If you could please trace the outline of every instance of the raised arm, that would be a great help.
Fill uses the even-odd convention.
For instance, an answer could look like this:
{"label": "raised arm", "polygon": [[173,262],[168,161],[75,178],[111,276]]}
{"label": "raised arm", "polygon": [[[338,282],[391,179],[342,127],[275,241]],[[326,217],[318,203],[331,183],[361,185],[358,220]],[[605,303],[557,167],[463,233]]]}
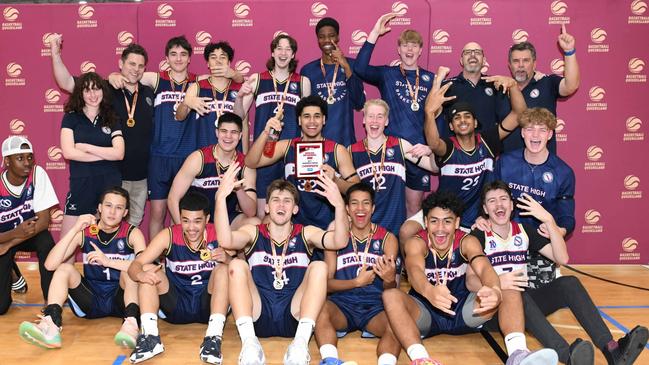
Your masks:
{"label": "raised arm", "polygon": [[263,153],[265,145],[268,140],[271,128],[275,130],[279,134],[282,128],[282,122],[275,117],[271,117],[267,122],[264,129],[251,146],[245,158],[245,165],[253,168],[257,168],[267,166],[279,161],[283,158],[284,154],[290,143],[290,140],[286,139],[277,141],[271,158],[267,156]]}
{"label": "raised arm", "polygon": [[562,24],[561,34],[558,37],[558,42],[564,54],[564,77],[559,86],[559,94],[562,96],[568,96],[574,93],[578,89],[580,82],[580,73],[576,55],[575,43],[575,38],[567,32],[565,24]]}
{"label": "raised arm", "polygon": [[335,182],[325,174],[318,175],[319,185],[323,190],[316,189],[315,192],[324,197],[335,208],[334,227],[334,231],[326,231],[314,226],[307,226],[304,230],[307,243],[318,248],[328,250],[337,250],[343,248],[347,245],[349,236],[349,223],[347,214],[342,196]]}
{"label": "raised arm", "polygon": [[58,86],[69,93],[72,93],[75,83],[74,79],[63,62],[61,57],[62,41],[63,43],[62,35],[58,34],[54,34],[50,39],[50,45],[52,64],[53,72],[55,80]]}
{"label": "raised arm", "polygon": [[518,118],[527,108],[524,97],[516,82],[513,78],[506,76],[490,76],[481,78],[487,82],[493,82],[495,90],[499,90],[502,86],[502,93],[508,93],[511,106],[511,110],[507,116],[502,120],[498,128],[499,136],[501,140],[507,137],[514,129],[518,127]]}
{"label": "raised arm", "polygon": [[256,216],[257,210],[257,193],[255,189],[256,183],[256,169],[245,167],[243,175],[243,182],[242,187],[236,190],[236,194],[239,206],[242,212],[248,217],[252,217]]}
{"label": "raised arm", "polygon": [[47,257],[44,264],[45,268],[50,271],[56,270],[61,264],[71,257],[82,242],[83,236],[83,230],[87,227],[93,224],[96,224],[96,220],[94,216],[89,214],[79,216],[73,227],[63,236],[50,252]]}
{"label": "raised arm", "polygon": [[461,242],[461,251],[464,257],[466,257],[472,270],[476,273],[482,286],[477,292],[478,300],[477,300],[479,307],[473,310],[475,314],[481,314],[490,312],[497,308],[502,299],[502,293],[500,287],[500,280],[489,260],[486,256],[477,238],[471,235],[466,235]]}
{"label": "raised arm", "polygon": [[550,245],[545,245],[539,252],[551,260],[560,265],[564,265],[568,263],[569,257],[563,233],[555,221],[552,215],[540,204],[529,195],[524,192],[517,200],[517,208],[520,208],[520,216],[532,216],[545,224],[550,241]]}
{"label": "raised arm", "polygon": [[379,18],[371,31],[357,56],[356,62],[354,66],[354,72],[358,74],[365,81],[373,85],[378,85],[381,81],[382,76],[381,74],[380,67],[372,66],[370,65],[370,61],[374,47],[379,37],[391,31],[391,27],[388,27],[388,22],[398,15],[395,13],[389,13],[383,15]]}
{"label": "raised arm", "polygon": [[[249,110],[252,104],[254,96],[255,91],[258,86],[259,74],[255,73],[245,80],[239,91],[235,100],[233,112],[238,115],[243,119],[247,119]],[[244,135],[244,138],[248,137]]]}
{"label": "raised arm", "polygon": [[448,89],[452,84],[452,82],[448,82],[443,86],[441,86],[442,81],[448,72],[448,68],[443,68],[441,66],[434,78],[432,88],[426,99],[424,111],[425,111],[425,122],[424,127],[425,135],[428,145],[434,154],[438,156],[445,156],[448,147],[441,137],[437,128],[436,118],[442,110],[442,105],[446,102],[455,99],[455,96],[444,97],[444,95]]}
{"label": "raised arm", "polygon": [[256,235],[256,230],[254,226],[250,225],[246,225],[235,231],[231,229],[226,201],[227,197],[232,193],[234,189],[243,184],[244,180],[235,180],[241,168],[236,161],[228,169],[221,178],[220,184],[215,197],[215,212],[214,223],[219,242],[219,246],[227,250],[243,250],[247,245],[253,241]]}
{"label": "raised arm", "polygon": [[167,206],[173,223],[178,224],[180,223],[180,216],[179,201],[189,189],[194,179],[201,171],[203,162],[201,151],[194,151],[189,155],[176,175],[174,179],[167,198]]}

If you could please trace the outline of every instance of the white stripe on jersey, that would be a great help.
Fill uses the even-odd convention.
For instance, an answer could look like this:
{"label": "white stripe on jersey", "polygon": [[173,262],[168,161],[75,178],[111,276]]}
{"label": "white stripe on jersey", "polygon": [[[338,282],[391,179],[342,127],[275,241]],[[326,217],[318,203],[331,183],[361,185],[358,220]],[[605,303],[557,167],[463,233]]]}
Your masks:
{"label": "white stripe on jersey", "polygon": [[185,93],[184,92],[176,91],[164,91],[159,93],[157,93],[155,98],[154,105],[156,107],[163,103],[168,102],[174,102],[174,103],[183,101]]}
{"label": "white stripe on jersey", "polygon": [[184,275],[191,275],[206,271],[211,271],[217,266],[217,262],[213,261],[206,261],[198,260],[194,261],[190,260],[186,261],[172,261],[167,257],[165,260],[166,266],[170,272],[176,273]]}
{"label": "white stripe on jersey", "polygon": [[[134,253],[126,255],[121,254],[105,253],[104,254],[105,256],[112,260],[116,260],[129,261],[134,260],[135,256],[135,254]],[[89,263],[87,258],[89,254],[90,253],[83,253],[83,261],[84,265]]]}
{"label": "white stripe on jersey", "polygon": [[[395,175],[399,177],[404,181],[406,180],[406,170],[404,165],[399,163],[391,162],[385,162],[382,169],[379,162],[373,162],[372,164],[368,164],[357,167],[356,170],[358,175],[361,180],[367,177],[373,178],[373,169],[377,169],[377,175],[382,170],[384,175]],[[374,167],[371,166],[374,165]]]}
{"label": "white stripe on jersey", "polygon": [[[300,252],[296,252],[285,256],[283,268],[285,269],[295,267],[302,267],[306,268],[309,264],[310,260],[306,253]],[[274,267],[274,260],[271,254],[264,252],[257,251],[252,253],[248,260],[248,262],[251,268],[257,266],[263,266]]]}
{"label": "white stripe on jersey", "polygon": [[470,164],[448,164],[442,167],[441,171],[441,175],[448,176],[477,176],[481,174],[486,170],[489,171],[493,171],[494,167],[494,160],[490,157],[476,163]]}
{"label": "white stripe on jersey", "polygon": [[[261,105],[271,103],[281,103],[281,95],[279,92],[271,91],[269,92],[261,93],[256,96],[255,104],[258,108]],[[285,99],[285,104],[295,106],[300,99],[298,95],[287,93]]]}
{"label": "white stripe on jersey", "polygon": [[211,189],[209,188],[215,189],[219,187],[220,179],[219,177],[213,176],[215,177],[196,178],[192,181],[191,186],[198,187],[196,188]]}
{"label": "white stripe on jersey", "polygon": [[426,268],[425,273],[428,281],[433,284],[437,284],[436,281],[438,279],[444,280],[446,277],[447,283],[453,280],[466,274],[467,265],[468,264],[464,263],[458,267],[444,268],[440,268],[432,269]]}
{"label": "white stripe on jersey", "polygon": [[[339,255],[337,258],[337,270],[341,270],[350,267],[355,267],[359,265],[361,261],[354,252],[350,252],[345,254]],[[366,256],[363,253],[359,252],[360,256],[365,259],[366,265],[368,267],[373,267],[376,263],[376,261],[383,255],[377,255],[369,252]]]}
{"label": "white stripe on jersey", "polygon": [[[25,213],[33,211],[33,199],[31,199],[26,201],[21,205],[11,210],[0,213],[0,223],[4,223],[12,220],[16,218],[21,217],[21,213]],[[22,217],[21,220],[22,223]]]}

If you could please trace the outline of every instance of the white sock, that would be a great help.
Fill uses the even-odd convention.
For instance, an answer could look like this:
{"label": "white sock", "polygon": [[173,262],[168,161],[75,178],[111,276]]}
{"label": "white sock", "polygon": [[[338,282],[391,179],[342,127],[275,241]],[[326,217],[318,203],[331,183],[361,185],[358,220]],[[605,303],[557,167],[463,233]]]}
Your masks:
{"label": "white sock", "polygon": [[245,316],[246,317],[241,317],[235,321],[242,343],[247,339],[255,336],[253,321],[251,317]]}
{"label": "white sock", "polygon": [[152,335],[157,336],[159,335],[158,331],[157,320],[158,318],[156,314],[152,313],[142,313],[140,317],[141,319],[141,323],[142,333],[145,335]]}
{"label": "white sock", "polygon": [[397,363],[397,356],[396,358],[393,354],[387,353],[385,353],[380,355],[377,361],[377,365],[396,365]]}
{"label": "white sock", "polygon": [[324,359],[330,357],[338,359],[338,353],[337,349],[334,345],[330,344],[325,344],[320,347],[320,354],[322,359]]}
{"label": "white sock", "polygon": [[206,333],[206,337],[217,336],[222,336],[223,332],[224,324],[226,319],[224,315],[219,313],[215,313],[210,315],[207,329]]}
{"label": "white sock", "polygon": [[295,339],[301,338],[308,344],[313,331],[315,325],[315,321],[309,318],[302,317],[299,321],[295,336]]}
{"label": "white sock", "polygon": [[429,358],[429,355],[427,351],[424,346],[420,343],[416,343],[408,347],[406,351],[409,357],[412,361],[419,359],[422,359]]}
{"label": "white sock", "polygon": [[517,350],[524,350],[529,351],[526,344],[526,338],[524,333],[518,332],[512,332],[505,336],[505,343],[509,357]]}

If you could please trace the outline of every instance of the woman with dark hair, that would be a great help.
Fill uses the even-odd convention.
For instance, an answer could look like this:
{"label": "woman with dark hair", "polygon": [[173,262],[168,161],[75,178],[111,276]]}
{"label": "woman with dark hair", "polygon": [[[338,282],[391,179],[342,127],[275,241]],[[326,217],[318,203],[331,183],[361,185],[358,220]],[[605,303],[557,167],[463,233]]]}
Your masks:
{"label": "woman with dark hair", "polygon": [[61,229],[62,236],[71,228],[78,216],[85,214],[95,214],[100,194],[108,187],[121,185],[121,176],[118,161],[123,159],[124,153],[124,141],[118,121],[112,110],[111,95],[108,85],[97,73],[89,72],[81,76],[77,79],[72,93],[65,106],[65,114],[63,118],[60,136],[63,155],[69,161],[70,175],[69,191],[66,198],[65,211]]}

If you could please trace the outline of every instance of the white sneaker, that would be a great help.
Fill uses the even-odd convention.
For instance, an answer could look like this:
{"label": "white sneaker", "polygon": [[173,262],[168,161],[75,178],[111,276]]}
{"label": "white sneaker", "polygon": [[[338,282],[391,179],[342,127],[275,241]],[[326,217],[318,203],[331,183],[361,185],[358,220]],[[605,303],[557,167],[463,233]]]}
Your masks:
{"label": "white sneaker", "polygon": [[263,349],[257,337],[252,337],[247,339],[243,342],[238,362],[239,365],[265,365],[266,360],[264,354]]}
{"label": "white sneaker", "polygon": [[310,357],[308,345],[303,339],[295,338],[288,347],[283,360],[284,365],[308,365],[310,361]]}

